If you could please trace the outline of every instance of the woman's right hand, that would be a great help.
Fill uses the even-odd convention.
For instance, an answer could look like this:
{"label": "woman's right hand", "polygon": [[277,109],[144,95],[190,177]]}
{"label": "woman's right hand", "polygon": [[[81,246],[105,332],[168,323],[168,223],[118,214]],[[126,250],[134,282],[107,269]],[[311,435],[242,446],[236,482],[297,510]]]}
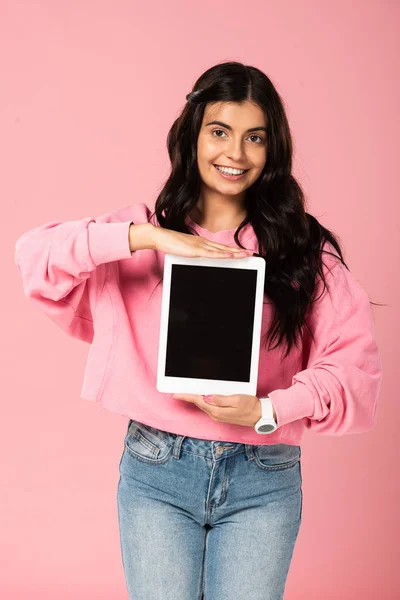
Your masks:
{"label": "woman's right hand", "polygon": [[156,227],[156,231],[153,231],[156,249],[163,252],[186,257],[232,258],[244,257],[253,255],[253,251],[244,251],[236,246],[230,246],[212,241],[205,238],[159,227]]}
{"label": "woman's right hand", "polygon": [[[143,225],[131,225],[129,233],[131,251],[145,247],[154,249],[179,256],[190,257],[229,258],[241,258],[253,255],[253,251],[247,250],[244,251],[236,246],[230,246],[212,241],[202,237],[183,233],[151,225],[146,231],[142,230],[147,241],[139,242],[139,235],[135,238],[135,234],[140,232],[134,228],[141,227]],[[145,227],[150,224],[144,224]]]}

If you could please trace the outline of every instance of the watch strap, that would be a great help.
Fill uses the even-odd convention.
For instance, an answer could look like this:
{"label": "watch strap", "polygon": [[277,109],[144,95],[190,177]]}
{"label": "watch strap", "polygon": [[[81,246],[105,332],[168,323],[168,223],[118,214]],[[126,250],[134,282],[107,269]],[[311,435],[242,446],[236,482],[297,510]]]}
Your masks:
{"label": "watch strap", "polygon": [[274,417],[273,412],[273,407],[271,399],[268,396],[259,398],[261,405],[261,417],[254,427],[257,433],[261,434],[270,433],[274,432],[277,428],[277,423]]}

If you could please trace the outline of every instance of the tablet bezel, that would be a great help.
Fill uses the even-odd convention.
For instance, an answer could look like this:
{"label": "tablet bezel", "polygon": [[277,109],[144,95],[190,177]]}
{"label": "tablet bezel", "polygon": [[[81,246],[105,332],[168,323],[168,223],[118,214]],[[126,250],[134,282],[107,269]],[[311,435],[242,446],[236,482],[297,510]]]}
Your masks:
{"label": "tablet bezel", "polygon": [[[159,345],[156,389],[161,392],[172,393],[207,394],[216,394],[229,395],[237,393],[255,395],[257,386],[261,333],[265,274],[266,263],[262,257],[248,257],[232,259],[209,258],[205,257],[189,258],[166,253],[165,255],[161,310]],[[250,381],[246,382],[206,379],[173,377],[164,375],[165,369],[170,292],[172,268],[175,264],[179,265],[202,266],[209,266],[221,268],[250,269],[256,271],[256,287],[250,374]]]}

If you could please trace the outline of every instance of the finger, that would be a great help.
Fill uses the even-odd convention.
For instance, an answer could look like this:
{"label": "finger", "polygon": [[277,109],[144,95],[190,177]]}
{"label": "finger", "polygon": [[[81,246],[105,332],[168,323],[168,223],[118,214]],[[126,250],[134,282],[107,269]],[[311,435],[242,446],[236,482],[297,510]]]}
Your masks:
{"label": "finger", "polygon": [[[175,399],[179,399],[191,402],[201,402],[204,400],[204,396],[202,395],[196,394],[190,394],[176,393],[178,394],[174,394],[171,396]],[[207,398],[211,397],[209,396],[205,396]]]}
{"label": "finger", "polygon": [[215,410],[216,406],[211,407],[209,402],[205,401],[202,395],[177,394],[173,394],[173,398],[185,401],[193,404],[198,408],[207,414],[211,417],[213,417],[211,410]]}
{"label": "finger", "polygon": [[221,244],[207,240],[206,241],[207,246],[211,246],[211,247],[225,251],[242,252],[244,252],[242,251],[254,253],[253,252],[252,250],[243,249],[236,246],[232,246]]}
{"label": "finger", "polygon": [[[230,395],[206,395],[190,394],[178,393],[171,396],[175,399],[179,399],[196,404],[200,404],[202,406],[212,404],[216,406],[236,408],[240,398],[238,394]],[[211,400],[207,401],[207,398],[211,398]]]}
{"label": "finger", "polygon": [[208,396],[189,394],[173,394],[173,398],[185,401],[196,405],[203,410],[207,411],[207,406],[213,403],[211,399],[211,401],[207,401]]}
{"label": "finger", "polygon": [[183,394],[177,393],[179,394],[173,394],[173,396],[171,396],[175,399],[178,399],[194,403],[203,397],[195,394]]}
{"label": "finger", "polygon": [[204,256],[212,258],[226,258],[235,259],[235,260],[247,258],[252,256],[252,254],[245,252],[217,251],[219,250],[205,250],[205,252]]}
{"label": "finger", "polygon": [[207,247],[205,250],[215,255],[215,254],[222,255],[228,255],[235,258],[240,257],[247,257],[253,255],[253,251],[240,249],[241,248],[231,248],[225,247],[225,249],[221,249],[214,247]]}

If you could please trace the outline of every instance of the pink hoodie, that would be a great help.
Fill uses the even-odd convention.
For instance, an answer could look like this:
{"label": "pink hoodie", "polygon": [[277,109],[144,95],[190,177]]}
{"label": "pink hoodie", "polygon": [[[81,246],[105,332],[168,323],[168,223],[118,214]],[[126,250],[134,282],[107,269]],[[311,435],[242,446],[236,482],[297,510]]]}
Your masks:
{"label": "pink hoodie", "polygon": [[[332,295],[326,290],[310,311],[309,325],[315,336],[315,345],[306,330],[301,344],[281,363],[282,348],[266,352],[263,338],[260,347],[257,397],[270,395],[277,415],[278,429],[270,435],[258,434],[253,427],[214,421],[203,411],[194,405],[157,391],[156,387],[162,284],[164,252],[148,249],[130,252],[128,237],[130,223],[148,223],[151,211],[144,202],[101,215],[63,223],[53,221],[27,231],[16,242],[15,261],[21,275],[25,295],[69,335],[91,344],[81,394],[82,398],[98,402],[106,409],[169,432],[203,439],[254,444],[300,444],[305,428],[326,436],[365,432],[374,429],[382,371],[368,295],[340,260],[324,253],[323,260],[331,269],[323,268]],[[203,238],[234,246],[234,229],[212,233],[196,224],[187,216],[187,221]],[[258,242],[250,223],[239,233],[242,245],[258,254]],[[262,335],[266,332],[272,318],[271,304],[263,304]],[[328,242],[324,249],[336,252]],[[318,279],[318,296],[323,283]],[[155,217],[150,221],[159,227]]]}

